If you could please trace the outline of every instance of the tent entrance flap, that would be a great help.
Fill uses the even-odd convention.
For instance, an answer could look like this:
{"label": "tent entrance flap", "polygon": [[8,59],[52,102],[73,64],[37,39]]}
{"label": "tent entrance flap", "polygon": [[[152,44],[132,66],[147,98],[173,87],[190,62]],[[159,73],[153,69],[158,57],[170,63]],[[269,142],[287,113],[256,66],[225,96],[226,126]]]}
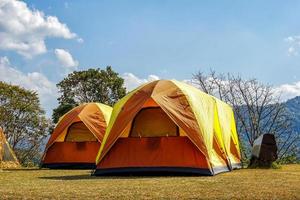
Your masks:
{"label": "tent entrance flap", "polygon": [[160,107],[148,107],[141,109],[137,114],[133,120],[133,121],[130,133],[130,137],[154,137],[175,136],[179,136],[179,128]]}
{"label": "tent entrance flap", "polygon": [[86,126],[83,122],[75,122],[77,123],[73,123],[68,129],[67,136],[66,134],[65,141],[68,142],[80,142],[93,141],[97,141],[96,137],[94,135]]}

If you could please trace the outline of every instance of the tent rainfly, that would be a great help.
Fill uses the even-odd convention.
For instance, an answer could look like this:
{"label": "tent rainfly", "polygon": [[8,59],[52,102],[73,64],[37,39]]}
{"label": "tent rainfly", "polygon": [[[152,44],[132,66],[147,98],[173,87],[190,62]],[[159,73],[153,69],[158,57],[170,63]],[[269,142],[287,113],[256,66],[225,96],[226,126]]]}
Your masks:
{"label": "tent rainfly", "polygon": [[173,80],[159,80],[141,86],[128,94],[115,105],[112,114],[111,119],[96,159],[96,169],[93,174],[100,175],[115,173],[156,172],[175,172],[194,173],[204,175],[213,175],[240,167],[241,161],[239,145],[234,116],[232,109],[229,105],[213,97],[202,92],[191,85]]}
{"label": "tent rainfly", "polygon": [[76,107],[61,117],[49,139],[45,149],[42,161],[42,167],[49,168],[95,168],[95,159],[104,135],[112,110],[110,106],[98,103],[87,103]]}
{"label": "tent rainfly", "polygon": [[0,168],[15,168],[20,166],[19,162],[18,161],[16,156],[13,151],[10,147],[3,132],[2,128],[0,128]]}

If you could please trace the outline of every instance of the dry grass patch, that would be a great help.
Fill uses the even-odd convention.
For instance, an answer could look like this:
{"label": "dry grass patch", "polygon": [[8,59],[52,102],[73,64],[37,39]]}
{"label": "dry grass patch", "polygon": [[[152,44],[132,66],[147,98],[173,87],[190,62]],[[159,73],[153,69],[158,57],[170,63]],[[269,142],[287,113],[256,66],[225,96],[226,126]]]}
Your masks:
{"label": "dry grass patch", "polygon": [[56,199],[69,199],[73,198],[80,199],[97,199],[101,198],[112,199],[207,199],[300,199],[300,165],[287,165],[279,169],[249,169],[237,170],[230,173],[225,173],[217,175],[213,177],[201,177],[197,176],[191,177],[178,177],[174,176],[158,177],[138,177],[134,176],[116,177],[90,177],[90,170],[41,170],[35,169],[13,170],[3,170],[0,174],[0,197],[6,199],[37,199],[41,198]]}

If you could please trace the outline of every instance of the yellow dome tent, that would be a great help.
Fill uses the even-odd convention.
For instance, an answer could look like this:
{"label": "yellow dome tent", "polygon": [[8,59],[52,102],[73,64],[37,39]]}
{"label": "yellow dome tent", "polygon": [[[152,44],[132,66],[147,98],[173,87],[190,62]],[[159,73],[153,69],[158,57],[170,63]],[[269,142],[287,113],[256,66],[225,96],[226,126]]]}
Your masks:
{"label": "yellow dome tent", "polygon": [[112,107],[98,103],[87,103],[76,107],[61,117],[49,139],[45,149],[42,161],[42,167],[51,168],[95,168],[95,159],[101,143],[112,112]]}
{"label": "yellow dome tent", "polygon": [[15,168],[20,166],[20,165],[17,158],[14,153],[12,149],[10,148],[9,144],[6,139],[2,129],[0,126],[0,168]]}
{"label": "yellow dome tent", "polygon": [[207,175],[212,175],[240,167],[240,152],[233,111],[229,105],[213,97],[202,92],[191,85],[173,80],[159,80],[143,85],[131,92],[114,105],[112,115],[96,159],[96,169],[93,175],[101,175],[109,173],[138,172],[151,172],[155,171],[162,172],[188,172]]}

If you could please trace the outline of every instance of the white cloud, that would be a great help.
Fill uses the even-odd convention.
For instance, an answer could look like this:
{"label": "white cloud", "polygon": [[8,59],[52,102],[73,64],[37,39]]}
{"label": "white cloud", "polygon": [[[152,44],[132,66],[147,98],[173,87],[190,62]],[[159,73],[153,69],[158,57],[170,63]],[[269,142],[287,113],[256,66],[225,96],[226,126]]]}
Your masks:
{"label": "white cloud", "polygon": [[290,46],[289,47],[287,53],[290,56],[297,56],[299,55],[300,45],[300,35],[296,36],[290,36],[284,39],[285,41],[289,43]]}
{"label": "white cloud", "polygon": [[296,51],[295,47],[289,47],[288,50],[288,55],[291,56],[297,56],[298,54],[297,49]]}
{"label": "white cloud", "polygon": [[284,84],[274,88],[274,92],[276,95],[280,95],[282,101],[285,101],[289,99],[293,98],[297,96],[300,96],[300,81],[289,84]]}
{"label": "white cloud", "polygon": [[62,49],[55,49],[55,51],[54,52],[56,56],[59,61],[63,66],[64,67],[73,69],[77,67],[79,64],[79,62],[73,58],[71,54],[66,50]]}
{"label": "white cloud", "polygon": [[131,73],[124,73],[122,76],[125,82],[125,86],[128,92],[143,84],[149,82],[161,79],[158,76],[154,75],[149,75],[146,79],[140,78]]}
{"label": "white cloud", "polygon": [[21,1],[13,0],[0,0],[0,49],[7,50],[16,51],[17,53],[29,58],[39,54],[45,53],[47,50],[45,43],[45,39],[49,37],[55,37],[67,39],[76,39],[76,37],[78,41],[84,40],[78,38],[76,34],[70,31],[66,24],[61,23],[56,16],[47,16],[41,11],[34,9],[30,9],[25,2]]}
{"label": "white cloud", "polygon": [[48,115],[50,115],[51,110],[57,105],[56,100],[58,96],[58,92],[56,86],[53,82],[49,81],[47,77],[42,74],[38,72],[34,72],[26,74],[13,67],[10,63],[8,58],[6,57],[0,57],[0,81],[3,81],[11,84],[18,85],[27,89],[33,90],[37,92],[40,98],[43,108],[46,109]]}

